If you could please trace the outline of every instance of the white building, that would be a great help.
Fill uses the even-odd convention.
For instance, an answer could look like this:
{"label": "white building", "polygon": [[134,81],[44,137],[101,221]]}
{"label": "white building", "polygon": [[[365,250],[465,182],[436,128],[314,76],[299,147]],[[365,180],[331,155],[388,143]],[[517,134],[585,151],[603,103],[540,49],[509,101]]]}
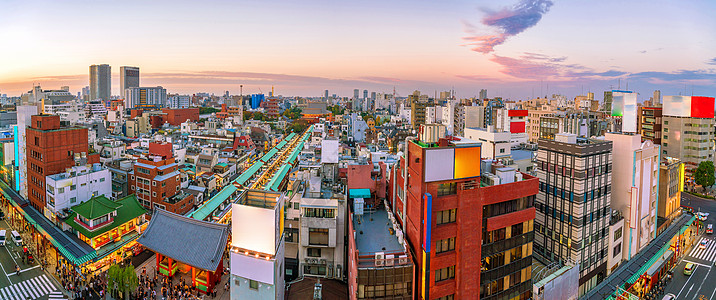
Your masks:
{"label": "white building", "polygon": [[174,109],[179,108],[189,108],[191,104],[191,97],[188,95],[175,95],[171,97],[169,97],[168,102],[169,107]]}
{"label": "white building", "polygon": [[45,214],[48,218],[53,219],[51,216],[65,209],[79,204],[88,200],[93,196],[103,195],[109,198],[112,197],[112,187],[110,170],[102,167],[98,162],[92,165],[68,167],[65,172],[46,176],[46,196],[47,202]]}
{"label": "white building", "polygon": [[26,146],[26,129],[31,123],[31,116],[38,114],[38,107],[33,105],[31,106],[17,106],[17,141],[18,149],[19,169],[20,195],[26,199],[28,194],[27,179],[27,160],[25,156],[27,151]]}
{"label": "white building", "polygon": [[279,193],[252,191],[247,194],[245,204],[232,204],[232,234],[230,258],[230,299],[234,300],[245,299],[283,299],[285,290],[284,257],[284,229],[283,225],[284,215],[284,196]]}
{"label": "white building", "polygon": [[162,107],[166,106],[167,102],[167,94],[166,89],[160,86],[155,87],[132,87],[127,89],[126,91],[125,108],[134,108],[138,106],[157,106]]}
{"label": "white building", "polygon": [[497,159],[511,156],[511,133],[502,131],[502,132],[491,131],[480,128],[465,128],[464,133],[465,137],[472,140],[482,142],[481,154],[482,152],[482,158],[493,159]]}
{"label": "white building", "polygon": [[426,109],[425,114],[425,123],[428,124],[440,124],[442,123],[443,111],[442,113],[443,107],[441,106],[430,106],[425,108]]}
{"label": "white building", "polygon": [[628,133],[606,133],[606,140],[613,142],[613,160],[611,209],[620,211],[624,218],[624,234],[623,255],[624,259],[629,260],[655,238],[656,229],[659,171],[659,161],[660,145],[654,145],[650,139],[642,143],[640,135]]}

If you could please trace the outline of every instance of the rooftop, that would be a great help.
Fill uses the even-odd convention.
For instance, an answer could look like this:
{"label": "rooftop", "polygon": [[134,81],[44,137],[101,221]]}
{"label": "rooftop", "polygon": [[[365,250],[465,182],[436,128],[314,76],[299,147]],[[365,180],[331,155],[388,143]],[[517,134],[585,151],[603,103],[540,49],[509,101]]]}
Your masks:
{"label": "rooftop", "polygon": [[387,212],[384,208],[371,212],[365,211],[362,216],[358,215],[353,215],[353,224],[355,232],[356,247],[360,255],[364,255],[377,252],[404,252],[405,250],[398,240],[391,227]]}
{"label": "rooftop", "polygon": [[[68,225],[86,237],[91,238],[98,236],[123,224],[146,213],[146,210],[141,206],[137,200],[136,195],[133,194],[116,201],[106,200],[101,200],[104,204],[102,205],[109,205],[111,204],[105,201],[109,201],[112,205],[116,205],[117,214],[112,222],[111,226],[104,226],[93,231],[90,231],[83,226],[75,222],[75,217],[77,213],[73,212],[65,221]],[[74,210],[78,207],[76,206],[71,209]],[[83,203],[93,202],[90,199],[90,201]],[[98,196],[92,199],[100,198]]]}

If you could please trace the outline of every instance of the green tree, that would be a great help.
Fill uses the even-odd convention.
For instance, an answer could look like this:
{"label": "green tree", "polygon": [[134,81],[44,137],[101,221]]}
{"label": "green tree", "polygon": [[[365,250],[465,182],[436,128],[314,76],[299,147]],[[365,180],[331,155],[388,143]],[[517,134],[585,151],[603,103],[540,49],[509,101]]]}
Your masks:
{"label": "green tree", "polygon": [[113,264],[107,271],[107,286],[110,292],[117,298],[128,299],[131,293],[137,289],[139,282],[134,266],[130,265],[126,267],[123,267],[117,264]]}
{"label": "green tree", "polygon": [[263,113],[259,112],[254,112],[253,117],[254,121],[255,120],[265,121],[266,119],[266,118]]}
{"label": "green tree", "polygon": [[298,120],[293,122],[287,127],[287,132],[293,131],[294,132],[299,133],[303,132],[307,127],[308,129],[308,124],[306,121],[302,120]]}
{"label": "green tree", "polygon": [[216,108],[210,107],[200,107],[200,114],[209,114],[217,112],[220,112],[221,110]]}
{"label": "green tree", "polygon": [[694,176],[696,184],[700,185],[704,188],[714,185],[716,179],[714,173],[715,169],[712,161],[701,161],[698,166],[694,173]]}

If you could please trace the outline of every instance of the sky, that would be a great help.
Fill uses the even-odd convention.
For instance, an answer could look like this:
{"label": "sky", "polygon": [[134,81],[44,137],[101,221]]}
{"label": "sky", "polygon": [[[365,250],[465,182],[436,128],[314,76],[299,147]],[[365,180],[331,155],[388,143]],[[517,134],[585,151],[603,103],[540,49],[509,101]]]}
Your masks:
{"label": "sky", "polygon": [[140,66],[141,86],[163,86],[171,93],[190,94],[199,92],[239,94],[241,84],[245,94],[271,91],[272,85],[278,94],[288,96],[321,96],[327,88],[330,94],[352,96],[354,89],[397,94],[404,97],[416,89],[427,94],[454,89],[457,97],[473,97],[486,88],[490,97],[499,96],[514,100],[557,94],[572,97],[592,91],[601,99],[603,91],[620,88],[638,91],[640,100],[647,100],[657,88],[665,95],[697,95],[716,96],[716,19],[711,15],[716,9],[716,1],[614,0],[589,1],[585,0],[433,1],[414,0],[376,1],[250,1],[149,1],[69,0],[63,1],[1,0],[0,5],[0,93],[15,97],[32,88],[33,82],[51,90],[66,85],[75,93],[88,84],[89,65],[106,63],[112,66],[112,95],[119,95],[119,66]]}

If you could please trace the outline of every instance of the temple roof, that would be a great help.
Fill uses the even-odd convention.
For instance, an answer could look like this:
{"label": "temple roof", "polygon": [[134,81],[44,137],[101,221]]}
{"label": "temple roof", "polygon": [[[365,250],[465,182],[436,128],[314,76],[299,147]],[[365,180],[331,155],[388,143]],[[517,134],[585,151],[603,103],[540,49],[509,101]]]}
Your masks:
{"label": "temple roof", "polygon": [[229,225],[202,221],[176,214],[160,209],[156,209],[147,228],[137,242],[153,251],[194,267],[209,271],[217,270],[227,243],[230,230]]}
{"label": "temple roof", "polygon": [[71,209],[79,215],[89,220],[95,219],[103,216],[113,212],[122,205],[113,201],[112,201],[103,195],[92,197],[87,201],[72,207]]}

